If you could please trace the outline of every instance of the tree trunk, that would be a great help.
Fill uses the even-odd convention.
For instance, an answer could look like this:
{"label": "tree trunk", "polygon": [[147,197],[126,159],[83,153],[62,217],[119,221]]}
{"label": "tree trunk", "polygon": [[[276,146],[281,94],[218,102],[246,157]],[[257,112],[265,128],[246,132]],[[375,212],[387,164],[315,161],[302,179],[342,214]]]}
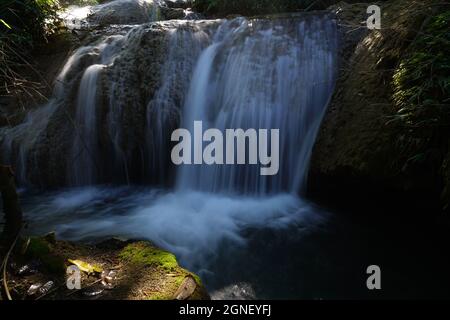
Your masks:
{"label": "tree trunk", "polygon": [[6,224],[3,232],[7,240],[14,238],[22,225],[22,211],[20,207],[19,199],[17,194],[16,189],[14,178],[14,174],[10,166],[6,166],[0,165],[0,189],[2,196],[3,205],[3,209],[5,216],[5,220]]}

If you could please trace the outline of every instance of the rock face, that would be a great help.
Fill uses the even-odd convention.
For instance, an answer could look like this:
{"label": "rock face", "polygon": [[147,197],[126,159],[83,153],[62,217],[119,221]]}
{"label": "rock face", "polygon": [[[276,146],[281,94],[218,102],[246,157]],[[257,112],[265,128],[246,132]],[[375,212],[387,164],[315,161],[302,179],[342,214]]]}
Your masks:
{"label": "rock face", "polygon": [[117,0],[91,7],[92,13],[88,16],[88,22],[100,25],[123,24],[139,24],[151,21],[152,20],[157,20],[160,5],[162,5],[162,1],[155,0]]}
{"label": "rock face", "polygon": [[[436,170],[431,163],[417,164],[413,166],[405,166],[413,152],[404,148],[401,142],[408,131],[395,125],[390,121],[397,110],[392,101],[392,78],[401,58],[408,50],[409,44],[413,41],[425,18],[426,6],[431,1],[405,1],[399,0],[382,3],[382,30],[368,30],[365,26],[367,5],[348,5],[342,2],[332,8],[336,13],[342,27],[342,60],[340,74],[332,101],[323,123],[313,152],[309,178],[309,190],[312,197],[342,203],[353,203],[359,200],[374,203],[380,199],[391,200],[403,207],[427,204],[427,208],[439,208],[439,196],[442,189],[442,178],[440,170]],[[416,6],[417,10],[406,11]],[[409,203],[402,201],[407,198]]]}
{"label": "rock face", "polygon": [[192,7],[193,3],[193,1],[191,0],[165,0],[166,3],[169,8],[179,8],[186,9]]}
{"label": "rock face", "polygon": [[83,185],[101,181],[107,183],[131,181],[136,183],[160,179],[154,183],[168,183],[170,170],[160,170],[156,178],[151,164],[170,163],[160,158],[157,148],[153,148],[155,141],[171,139],[165,134],[178,126],[180,112],[197,58],[209,40],[208,31],[217,27],[218,21],[191,22],[175,20],[130,26],[125,25],[111,26],[90,34],[85,45],[74,51],[58,76],[52,97],[47,104],[29,113],[23,123],[11,128],[5,127],[0,129],[0,142],[5,151],[2,155],[3,162],[16,164],[17,178],[22,185],[53,187]]}

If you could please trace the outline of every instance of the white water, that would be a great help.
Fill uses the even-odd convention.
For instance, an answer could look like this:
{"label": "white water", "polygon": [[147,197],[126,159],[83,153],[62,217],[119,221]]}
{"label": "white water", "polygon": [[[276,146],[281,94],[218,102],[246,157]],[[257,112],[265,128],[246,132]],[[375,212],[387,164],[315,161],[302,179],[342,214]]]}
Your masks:
{"label": "white water", "polygon": [[99,82],[99,78],[106,67],[113,63],[120,51],[120,47],[126,39],[121,35],[108,36],[98,44],[81,48],[80,58],[88,56],[92,59],[93,64],[86,68],[81,78],[76,99],[76,112],[74,122],[75,129],[74,140],[68,163],[70,163],[68,173],[69,185],[74,186],[90,185],[96,183],[99,170],[101,166],[98,150],[100,145],[99,136],[101,133],[99,119],[98,120],[99,92],[101,89]]}
{"label": "white water", "polygon": [[182,127],[189,128],[192,135],[194,121],[203,121],[203,130],[210,128],[217,128],[223,132],[227,129],[280,129],[280,152],[281,168],[276,176],[259,176],[259,165],[213,165],[181,166],[178,187],[184,190],[194,189],[212,192],[240,192],[246,194],[258,194],[286,192],[298,193],[305,182],[311,152],[319,126],[333,90],[335,77],[336,32],[334,23],[327,18],[319,17],[297,23],[287,20],[260,20],[251,21],[241,18],[223,23],[214,35],[212,43],[202,54],[195,69],[183,115]]}
{"label": "white water", "polygon": [[162,69],[162,74],[161,85],[147,105],[146,118],[146,150],[148,161],[146,167],[150,170],[148,175],[159,183],[163,182],[170,175],[167,171],[169,168],[163,164],[170,164],[170,138],[172,131],[178,127],[180,116],[180,106],[184,101],[194,68],[198,57],[209,42],[209,35],[202,29],[187,30],[183,29],[181,24],[181,29],[171,29],[168,34],[168,50],[167,57]]}
{"label": "white water", "polygon": [[261,198],[254,197],[228,196],[217,194],[191,191],[183,192],[172,192],[156,189],[124,187],[89,187],[25,197],[23,203],[26,217],[30,222],[30,233],[41,233],[54,230],[60,238],[72,240],[92,240],[116,236],[136,239],[148,239],[160,246],[176,254],[182,264],[198,272],[206,270],[223,245],[236,246],[245,246],[246,241],[243,231],[254,228],[266,228],[276,230],[281,230],[289,226],[296,225],[303,228],[308,227],[305,232],[323,221],[323,215],[311,205],[292,195],[283,194]]}
{"label": "white water", "polygon": [[22,123],[13,127],[6,127],[0,128],[0,139],[2,151],[0,155],[0,159],[2,163],[13,164],[17,179],[20,185],[25,186],[30,186],[28,179],[29,167],[36,169],[33,165],[34,160],[30,155],[41,134],[45,133],[50,120],[58,108],[64,108],[63,104],[69,87],[73,84],[73,77],[72,70],[77,69],[81,59],[84,55],[86,51],[85,46],[76,51],[67,61],[57,77],[55,83],[51,99],[44,105],[29,112]]}
{"label": "white water", "polygon": [[[133,61],[147,52],[140,52],[150,26],[136,26],[127,33],[103,37],[95,43],[78,49],[63,69],[61,88],[53,98],[62,100],[72,94],[76,99],[72,147],[67,157],[67,179],[69,186],[84,187],[24,198],[26,215],[35,233],[56,230],[59,237],[74,240],[89,240],[118,235],[126,237],[147,239],[175,253],[182,264],[198,272],[204,272],[223,246],[246,246],[245,231],[257,228],[278,230],[291,226],[312,228],[322,221],[322,214],[297,196],[306,178],[311,150],[323,115],[334,86],[336,39],[334,22],[324,16],[309,16],[305,18],[266,20],[248,20],[241,18],[228,21],[204,22],[174,22],[166,35],[168,45],[157,89],[147,101],[137,100],[134,89],[146,86],[137,75],[128,72],[136,69]],[[232,128],[280,129],[281,142],[280,171],[276,177],[260,177],[258,166],[213,166],[183,167],[176,171],[175,183],[170,190],[128,187],[97,187],[91,186],[103,182],[103,167],[113,168],[108,175],[122,177],[120,183],[133,183],[128,172],[135,169],[148,182],[164,183],[171,168],[169,162],[171,129],[180,126],[189,128],[194,120],[202,120],[207,126],[221,129]],[[26,145],[13,159],[23,159],[18,171],[25,182],[27,177],[26,163],[37,136],[44,133],[50,115],[63,104],[50,103],[48,109],[38,109],[45,114],[32,113],[29,121],[6,132],[4,143]],[[145,139],[136,142],[142,147],[142,170],[133,166],[128,143],[137,137],[123,132],[127,116],[137,120],[126,125],[132,127],[144,122]],[[106,144],[114,147],[112,153],[103,153]],[[64,79],[64,74],[70,74],[70,82]],[[14,154],[14,148],[8,146],[9,154]],[[132,113],[144,109],[142,114]]]}

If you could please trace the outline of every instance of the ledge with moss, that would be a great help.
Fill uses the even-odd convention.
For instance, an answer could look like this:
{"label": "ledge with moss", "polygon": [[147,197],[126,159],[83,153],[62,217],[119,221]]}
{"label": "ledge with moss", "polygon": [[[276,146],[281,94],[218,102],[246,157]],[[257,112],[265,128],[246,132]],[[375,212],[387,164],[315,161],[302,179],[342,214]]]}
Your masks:
{"label": "ledge with moss", "polygon": [[[179,266],[176,257],[171,253],[160,249],[148,242],[140,241],[124,241],[117,239],[110,239],[94,245],[88,245],[56,240],[53,233],[44,237],[34,237],[26,240],[16,248],[16,252],[8,265],[8,277],[9,289],[14,299],[75,300],[171,300],[175,299],[190,300],[205,300],[210,298],[199,277],[191,272]],[[81,268],[81,290],[69,290],[66,285],[67,279],[66,270],[75,261],[85,267]],[[46,292],[38,291],[34,294],[30,295],[28,291],[33,284],[44,284],[52,281],[51,289]],[[106,285],[104,275],[114,273],[113,279]],[[90,268],[92,272],[84,270]]]}

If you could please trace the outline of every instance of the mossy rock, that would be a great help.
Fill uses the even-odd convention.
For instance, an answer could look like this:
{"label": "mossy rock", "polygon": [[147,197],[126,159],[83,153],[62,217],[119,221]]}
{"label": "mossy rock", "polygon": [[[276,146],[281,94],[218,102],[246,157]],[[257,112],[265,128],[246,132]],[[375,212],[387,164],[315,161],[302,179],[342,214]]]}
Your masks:
{"label": "mossy rock", "polygon": [[51,251],[51,246],[44,238],[36,237],[31,237],[26,252],[26,256],[30,257],[31,258],[40,258],[50,253]]}
{"label": "mossy rock", "polygon": [[[114,286],[113,290],[105,290],[99,299],[118,300],[206,300],[210,298],[199,277],[184,268],[180,267],[175,256],[171,253],[160,249],[148,242],[110,241],[104,242],[99,245],[87,245],[56,240],[53,234],[42,237],[32,237],[29,241],[25,254],[20,257],[20,263],[27,264],[34,260],[38,260],[42,263],[38,269],[38,273],[31,276],[40,278],[44,281],[64,282],[66,268],[69,264],[67,259],[77,259],[93,265],[101,265],[104,271],[114,270],[117,276],[113,282]],[[65,286],[61,286],[44,299],[90,299],[81,295],[69,295],[70,291]],[[24,282],[22,292],[17,293],[19,298],[25,295],[29,279],[25,276],[17,276],[15,280]],[[82,272],[82,284],[87,285],[98,279],[99,273],[92,277]]]}
{"label": "mossy rock", "polygon": [[31,237],[30,241],[26,250],[25,255],[27,258],[36,259],[40,260],[47,271],[51,273],[60,274],[64,273],[66,269],[65,262],[64,258],[52,252],[53,251],[52,244],[48,242],[45,237]]}
{"label": "mossy rock", "polygon": [[154,271],[150,272],[155,275],[155,277],[164,279],[163,284],[158,290],[147,295],[145,299],[154,300],[171,300],[175,299],[174,294],[186,278],[190,277],[195,280],[196,288],[188,300],[200,300],[209,299],[209,295],[203,285],[201,280],[198,276],[179,266],[175,256],[171,253],[155,247],[148,242],[141,241],[129,244],[119,252],[119,258],[128,264],[143,267],[153,268]]}
{"label": "mossy rock", "polygon": [[175,270],[178,266],[176,258],[173,254],[163,250],[157,248],[146,242],[137,242],[128,245],[123,249],[119,255],[120,258],[125,260],[129,262],[145,266],[156,266],[161,267],[168,271]]}

